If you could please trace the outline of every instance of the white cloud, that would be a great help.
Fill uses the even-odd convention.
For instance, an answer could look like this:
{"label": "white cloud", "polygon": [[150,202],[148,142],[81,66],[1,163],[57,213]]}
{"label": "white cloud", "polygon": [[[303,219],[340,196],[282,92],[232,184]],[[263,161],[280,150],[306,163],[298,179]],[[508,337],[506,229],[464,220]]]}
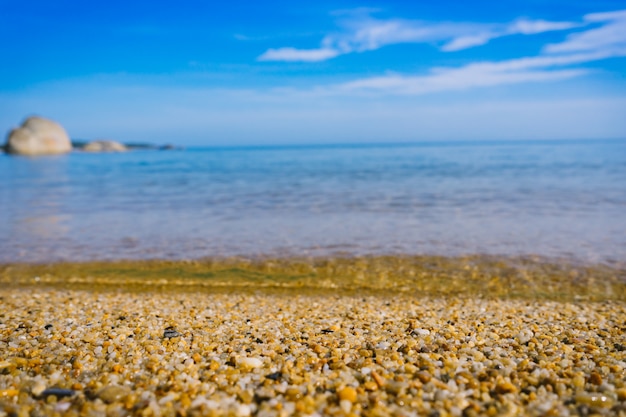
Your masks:
{"label": "white cloud", "polygon": [[350,20],[343,22],[344,32],[326,36],[322,42],[323,46],[334,48],[344,53],[361,52],[378,49],[387,45],[402,43],[417,43],[438,42],[445,39],[482,28],[481,24],[432,24],[424,22],[397,19],[381,20],[368,17],[360,20]]}
{"label": "white cloud", "polygon": [[614,51],[615,55],[622,55],[626,49],[626,10],[619,11],[589,14],[583,17],[585,21],[591,23],[605,23],[599,27],[586,30],[582,32],[569,35],[564,42],[548,45],[544,48],[544,52],[549,53],[565,53],[587,51],[609,50]]}
{"label": "white cloud", "polygon": [[534,82],[557,81],[581,76],[587,74],[589,70],[561,68],[571,65],[584,63],[608,58],[613,55],[608,52],[592,52],[570,55],[529,57],[498,62],[482,62],[469,64],[458,68],[434,68],[429,74],[412,76],[393,74],[385,76],[367,78],[349,82],[333,87],[333,91],[342,92],[366,91],[391,94],[410,95],[418,95],[438,92],[455,91],[473,88]]}
{"label": "white cloud", "polygon": [[511,34],[522,34],[526,35],[537,34],[550,31],[557,31],[571,29],[580,26],[580,24],[571,22],[553,22],[542,20],[535,20],[519,19],[508,26],[506,33]]}
{"label": "white cloud", "polygon": [[524,35],[530,35],[542,33],[550,31],[557,31],[571,29],[581,25],[573,22],[553,22],[542,20],[538,20],[518,19],[510,24],[501,27],[497,27],[490,30],[457,37],[444,45],[441,50],[447,52],[455,51],[483,45],[494,39],[506,36],[521,34]]}
{"label": "white cloud", "polygon": [[471,88],[516,84],[530,82],[553,81],[567,79],[580,76],[586,73],[586,70],[575,69],[551,71],[539,70],[513,71],[490,71],[484,68],[467,66],[457,69],[440,70],[424,76],[406,76],[394,75],[375,77],[354,81],[340,85],[338,91],[376,91],[386,93],[405,95],[417,95],[440,92],[464,90]]}
{"label": "white cloud", "polygon": [[320,49],[304,49],[288,48],[270,49],[258,58],[262,61],[302,61],[306,62],[326,60],[345,54],[375,50],[387,45],[403,43],[422,43],[443,44],[441,50],[447,52],[455,51],[485,44],[496,38],[517,34],[531,35],[549,31],[570,29],[579,25],[571,22],[553,22],[542,20],[520,19],[508,24],[462,23],[455,22],[433,23],[415,20],[397,19],[377,19],[362,11],[336,22],[341,29],[337,32],[326,35],[321,42]]}
{"label": "white cloud", "polygon": [[[438,92],[455,91],[473,88],[534,82],[559,81],[589,74],[589,69],[571,67],[591,62],[610,58],[626,56],[626,10],[617,12],[597,13],[584,16],[584,24],[601,23],[569,36],[564,42],[546,46],[541,55],[496,62],[477,62],[454,68],[434,68],[422,75],[391,74],[355,80],[326,88],[328,93],[364,92],[400,95],[419,95]],[[566,22],[551,22],[540,20],[526,20],[520,19],[503,28],[488,30],[471,35],[464,35],[456,37],[442,47],[443,51],[452,51],[483,44],[496,37],[514,34],[531,34],[554,30],[568,29],[582,25]],[[379,35],[379,42],[371,42],[372,48],[381,44]],[[386,39],[392,39],[386,31],[380,31],[386,34]],[[397,29],[391,33],[399,33]]]}
{"label": "white cloud", "polygon": [[617,20],[626,20],[626,10],[617,10],[617,11],[594,13],[585,15],[584,18],[586,21],[595,22],[601,22]]}
{"label": "white cloud", "polygon": [[275,49],[270,49],[260,56],[258,58],[259,61],[274,61],[297,62],[317,62],[326,60],[337,56],[339,52],[330,48],[310,49],[299,49],[288,47]]}
{"label": "white cloud", "polygon": [[490,33],[485,32],[485,33],[476,34],[474,35],[462,36],[455,38],[441,47],[441,50],[445,52],[451,52],[465,49],[473,47],[478,46],[484,45],[497,36]]}

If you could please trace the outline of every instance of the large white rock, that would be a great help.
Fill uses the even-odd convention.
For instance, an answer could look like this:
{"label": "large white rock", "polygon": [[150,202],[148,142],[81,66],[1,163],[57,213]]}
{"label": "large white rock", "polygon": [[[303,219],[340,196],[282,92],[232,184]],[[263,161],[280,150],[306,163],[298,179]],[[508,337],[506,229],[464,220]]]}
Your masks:
{"label": "large white rock", "polygon": [[70,152],[72,149],[70,138],[64,128],[59,124],[51,120],[40,117],[34,116],[26,119],[21,126],[10,131],[7,140],[6,150],[10,153],[24,155],[36,155],[59,154]]}
{"label": "large white rock", "polygon": [[123,152],[128,150],[126,146],[119,142],[110,140],[97,140],[90,142],[82,148],[83,151],[92,152]]}

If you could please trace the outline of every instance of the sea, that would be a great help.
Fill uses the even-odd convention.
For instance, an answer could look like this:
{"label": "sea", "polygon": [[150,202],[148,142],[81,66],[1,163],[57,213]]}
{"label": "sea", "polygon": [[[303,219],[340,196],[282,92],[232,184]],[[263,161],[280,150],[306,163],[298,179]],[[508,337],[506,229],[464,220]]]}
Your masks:
{"label": "sea", "polygon": [[0,154],[0,263],[140,259],[192,259],[222,257],[313,257],[383,255],[472,255],[531,256],[588,263],[624,263],[626,259],[626,140],[589,140],[585,141],[459,141],[392,144],[226,147],[189,148],[174,150],[137,150],[124,153],[86,153],[77,151],[67,155],[30,158]]}

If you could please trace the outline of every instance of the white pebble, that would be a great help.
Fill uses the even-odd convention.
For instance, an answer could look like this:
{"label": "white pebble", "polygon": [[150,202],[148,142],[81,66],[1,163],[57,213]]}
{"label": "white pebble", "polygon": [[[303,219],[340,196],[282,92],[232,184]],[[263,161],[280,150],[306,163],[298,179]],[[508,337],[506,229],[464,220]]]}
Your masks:
{"label": "white pebble", "polygon": [[33,395],[38,397],[46,388],[46,387],[45,383],[41,380],[37,380],[31,390],[31,391]]}
{"label": "white pebble", "polygon": [[257,368],[262,367],[263,363],[260,359],[256,358],[246,358],[239,359],[238,363],[241,367],[246,368]]}
{"label": "white pebble", "polygon": [[55,411],[62,413],[65,412],[71,407],[72,403],[70,402],[60,402],[55,405]]}
{"label": "white pebble", "polygon": [[352,407],[352,403],[348,400],[341,400],[340,403],[340,407],[344,413],[348,413],[350,412]]}
{"label": "white pebble", "polygon": [[247,417],[251,415],[251,410],[249,406],[245,404],[242,404],[238,406],[236,410],[236,416],[239,417]]}
{"label": "white pebble", "polygon": [[519,343],[524,344],[528,342],[534,337],[534,332],[529,329],[524,329],[518,333],[517,338],[519,342]]}

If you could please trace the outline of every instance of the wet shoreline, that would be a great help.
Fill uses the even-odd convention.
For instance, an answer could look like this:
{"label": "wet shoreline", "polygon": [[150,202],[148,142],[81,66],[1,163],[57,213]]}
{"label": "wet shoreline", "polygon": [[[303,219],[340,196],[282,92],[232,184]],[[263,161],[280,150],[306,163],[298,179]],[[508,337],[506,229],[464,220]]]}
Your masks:
{"label": "wet shoreline", "polygon": [[19,287],[59,287],[91,290],[108,288],[132,291],[216,291],[227,292],[276,291],[300,293],[339,293],[346,294],[375,292],[401,293],[421,297],[455,296],[536,299],[571,301],[577,300],[592,301],[614,300],[626,301],[626,267],[622,264],[590,264],[551,260],[538,257],[512,257],[478,256],[454,257],[408,256],[393,256],[300,258],[210,258],[198,260],[172,261],[168,260],[80,262],[39,264],[0,264],[0,284]]}

